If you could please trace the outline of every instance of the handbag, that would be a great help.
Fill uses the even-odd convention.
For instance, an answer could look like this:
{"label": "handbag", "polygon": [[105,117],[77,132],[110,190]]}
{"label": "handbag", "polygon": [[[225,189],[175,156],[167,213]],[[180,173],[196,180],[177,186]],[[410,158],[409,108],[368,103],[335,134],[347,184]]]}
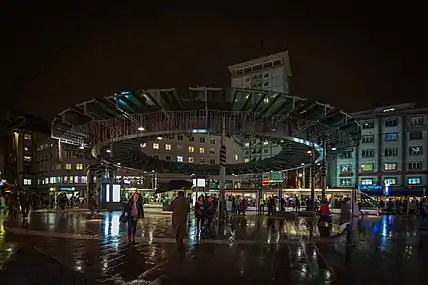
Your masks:
{"label": "handbag", "polygon": [[119,219],[121,223],[127,223],[128,219],[128,218],[129,217],[125,216],[125,212],[123,212],[120,217]]}

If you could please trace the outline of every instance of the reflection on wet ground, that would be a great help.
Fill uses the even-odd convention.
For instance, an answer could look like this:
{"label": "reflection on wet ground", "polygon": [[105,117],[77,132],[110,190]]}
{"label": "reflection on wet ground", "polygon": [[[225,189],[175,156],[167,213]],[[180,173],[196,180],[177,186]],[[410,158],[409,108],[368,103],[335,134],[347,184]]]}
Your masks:
{"label": "reflection on wet ground", "polygon": [[[252,284],[272,284],[280,282],[291,284],[375,284],[392,281],[396,284],[422,284],[422,272],[428,268],[428,245],[417,250],[420,239],[417,221],[413,218],[386,216],[360,221],[360,230],[355,237],[359,239],[355,248],[347,247],[346,238],[342,236],[332,239],[317,239],[318,231],[314,230],[314,238],[310,239],[311,227],[303,220],[293,221],[285,221],[283,225],[263,217],[239,218],[219,232],[214,230],[212,234],[202,237],[209,242],[199,242],[192,222],[190,227],[188,245],[185,251],[178,252],[170,233],[170,217],[147,218],[141,223],[139,231],[141,237],[135,245],[129,246],[124,240],[124,226],[119,223],[117,213],[100,215],[97,219],[88,219],[83,215],[61,216],[50,214],[34,214],[28,227],[35,231],[49,233],[45,235],[26,235],[21,232],[8,231],[4,233],[0,227],[0,264],[12,264],[10,257],[18,259],[17,253],[13,256],[14,249],[20,248],[35,247],[49,256],[53,257],[66,267],[82,273],[103,284],[234,284],[241,282]],[[72,234],[90,236],[86,239],[72,236]],[[54,232],[62,232],[64,236],[54,236]],[[36,284],[20,280],[21,284]],[[51,269],[42,269],[41,272],[47,272]]]}

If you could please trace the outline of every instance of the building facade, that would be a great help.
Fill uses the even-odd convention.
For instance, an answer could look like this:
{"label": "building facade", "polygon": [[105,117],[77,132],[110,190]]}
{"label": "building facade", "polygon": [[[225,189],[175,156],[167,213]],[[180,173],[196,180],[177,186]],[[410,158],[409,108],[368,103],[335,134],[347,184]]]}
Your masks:
{"label": "building facade", "polygon": [[[228,67],[231,77],[231,87],[244,88],[265,90],[274,92],[289,93],[289,77],[292,75],[290,65],[288,51],[286,51],[232,65]],[[244,150],[244,162],[253,162],[268,158],[279,153],[282,147],[270,142],[254,138],[249,140],[243,140]],[[273,173],[263,173],[263,179],[272,180],[278,180],[283,179],[283,174],[279,172]],[[263,103],[269,104],[269,98],[265,98]]]}
{"label": "building facade", "polygon": [[35,159],[36,147],[36,142],[40,137],[45,136],[50,132],[49,125],[41,119],[35,116],[23,114],[19,114],[10,112],[3,112],[0,118],[0,124],[2,128],[0,134],[1,143],[0,145],[1,149],[0,168],[1,176],[9,183],[23,189],[35,189],[37,186],[37,163]]}
{"label": "building facade", "polygon": [[419,107],[414,104],[404,104],[360,112],[351,115],[360,122],[362,128],[362,134],[359,146],[354,148],[333,150],[337,152],[336,159],[329,161],[329,173],[330,187],[356,187],[365,188],[375,186],[385,186],[410,188],[427,186],[428,179],[428,130],[427,126],[428,116],[428,107]]}

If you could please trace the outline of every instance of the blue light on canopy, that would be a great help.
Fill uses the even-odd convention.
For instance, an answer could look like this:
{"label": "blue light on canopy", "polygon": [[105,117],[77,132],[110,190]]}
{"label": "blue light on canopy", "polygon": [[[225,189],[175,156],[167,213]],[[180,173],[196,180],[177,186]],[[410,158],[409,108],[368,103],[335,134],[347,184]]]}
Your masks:
{"label": "blue light on canopy", "polygon": [[120,94],[125,95],[127,95],[131,93],[129,92],[120,92]]}

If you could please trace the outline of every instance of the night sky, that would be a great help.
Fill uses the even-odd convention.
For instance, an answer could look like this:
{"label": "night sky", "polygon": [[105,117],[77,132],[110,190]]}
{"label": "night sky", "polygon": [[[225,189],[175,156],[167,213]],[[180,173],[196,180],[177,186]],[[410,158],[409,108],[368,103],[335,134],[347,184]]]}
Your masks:
{"label": "night sky", "polygon": [[242,61],[289,49],[292,71],[291,94],[321,101],[351,111],[366,109],[381,105],[409,102],[428,103],[426,83],[427,44],[423,15],[425,9],[418,7],[407,8],[386,2],[388,5],[334,6],[281,7],[265,4],[261,6],[251,2],[239,3],[235,7],[207,5],[198,7],[157,7],[153,5],[126,6],[66,5],[62,0],[56,5],[42,5],[43,1],[7,1],[0,11],[3,39],[2,43],[3,91],[3,103],[11,103],[11,109],[37,114],[49,120],[57,113],[69,106],[97,96],[109,95],[115,92],[147,88],[163,88],[193,86],[227,87],[231,83],[227,66]]}

